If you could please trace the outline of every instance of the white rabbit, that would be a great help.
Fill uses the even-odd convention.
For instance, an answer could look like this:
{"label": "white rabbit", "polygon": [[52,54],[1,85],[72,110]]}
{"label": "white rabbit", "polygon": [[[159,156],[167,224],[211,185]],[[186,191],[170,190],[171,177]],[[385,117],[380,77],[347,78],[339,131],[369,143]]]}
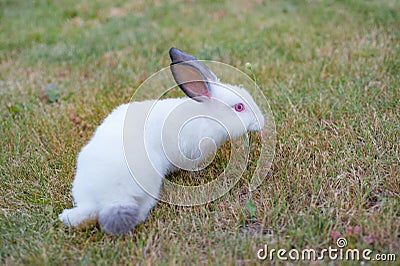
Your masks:
{"label": "white rabbit", "polygon": [[[220,83],[216,76],[202,62],[176,48],[171,48],[169,52],[171,59],[171,72],[176,82],[183,92],[189,97],[138,102],[133,102],[119,106],[102,122],[87,145],[83,147],[78,156],[76,174],[73,182],[72,193],[74,200],[74,208],[64,210],[58,217],[66,226],[80,226],[89,222],[98,222],[105,232],[117,235],[128,233],[139,222],[145,220],[150,210],[155,204],[163,178],[169,173],[180,169],[193,169],[197,166],[221,144],[230,137],[236,137],[253,130],[260,130],[264,125],[264,118],[259,108],[246,90],[237,86]],[[214,143],[209,141],[201,142],[205,139],[212,139]]]}

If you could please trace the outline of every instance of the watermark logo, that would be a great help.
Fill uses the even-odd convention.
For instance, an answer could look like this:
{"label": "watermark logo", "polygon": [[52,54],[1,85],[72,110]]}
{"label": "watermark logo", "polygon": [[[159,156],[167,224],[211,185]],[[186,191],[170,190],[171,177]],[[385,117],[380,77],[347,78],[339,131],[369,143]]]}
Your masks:
{"label": "watermark logo", "polygon": [[341,237],[339,237],[336,242],[336,244],[339,248],[343,248],[347,246],[347,240],[345,238]]}
{"label": "watermark logo", "polygon": [[[196,65],[189,71],[203,71],[199,77],[216,77],[220,79],[206,80],[213,90],[210,98],[214,101],[205,103],[196,98],[176,99],[183,96],[178,87],[177,78],[168,67],[154,74],[142,83],[133,96],[126,112],[123,135],[125,156],[128,167],[136,183],[148,194],[158,200],[181,206],[190,206],[203,204],[217,199],[227,193],[239,181],[247,167],[252,144],[246,131],[257,129],[257,124],[263,124],[262,129],[258,131],[261,145],[257,146],[257,158],[252,158],[256,166],[249,183],[249,190],[254,190],[260,185],[267,175],[271,167],[275,152],[275,142],[276,134],[273,116],[266,98],[255,81],[243,72],[229,65],[212,61],[201,61],[201,65]],[[225,138],[230,139],[230,148],[229,157],[221,174],[206,184],[193,186],[181,185],[164,178],[169,171],[168,166],[173,165],[175,169],[194,171],[202,170],[213,161],[216,149]],[[208,128],[201,125],[206,119],[209,127],[218,128],[217,134],[207,134]],[[204,131],[204,137],[196,139],[202,132],[197,131]],[[194,145],[188,143],[193,140],[199,141]],[[245,67],[252,71],[251,64]],[[208,104],[209,108],[204,108],[204,104]],[[198,80],[193,80],[194,87]],[[205,159],[203,154],[210,154]],[[237,88],[244,88],[246,92]],[[235,99],[239,99],[237,106]],[[198,123],[199,127],[192,127]],[[245,106],[245,112],[241,112]],[[193,131],[192,137],[189,131]]]}
{"label": "watermark logo", "polygon": [[351,248],[346,248],[348,244],[346,238],[340,236],[336,241],[336,246],[325,248],[318,250],[312,248],[299,250],[300,249],[289,249],[291,250],[269,248],[266,243],[263,248],[260,248],[257,252],[257,258],[260,260],[264,260],[299,261],[317,261],[330,260],[334,261],[338,260],[345,261],[396,261],[396,254],[391,253],[385,254],[373,254],[373,250],[369,249],[363,249],[363,250]]}

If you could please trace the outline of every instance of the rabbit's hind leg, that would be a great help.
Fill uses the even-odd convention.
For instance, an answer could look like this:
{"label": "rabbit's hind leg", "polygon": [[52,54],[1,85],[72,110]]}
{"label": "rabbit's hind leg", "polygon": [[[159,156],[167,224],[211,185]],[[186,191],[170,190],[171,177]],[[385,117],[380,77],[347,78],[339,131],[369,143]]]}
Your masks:
{"label": "rabbit's hind leg", "polygon": [[95,209],[88,207],[84,207],[78,206],[71,209],[66,209],[58,216],[61,221],[66,225],[68,226],[81,227],[85,227],[89,225],[95,224],[97,222],[98,216],[97,212]]}

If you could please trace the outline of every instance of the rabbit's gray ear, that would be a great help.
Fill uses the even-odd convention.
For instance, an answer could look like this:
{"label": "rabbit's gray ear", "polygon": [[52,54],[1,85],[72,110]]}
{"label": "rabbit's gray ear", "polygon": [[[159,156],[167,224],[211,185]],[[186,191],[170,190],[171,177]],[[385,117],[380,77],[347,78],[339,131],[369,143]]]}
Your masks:
{"label": "rabbit's gray ear", "polygon": [[217,80],[216,76],[203,64],[194,57],[176,48],[171,48],[169,52],[172,62],[170,66],[171,71],[173,76],[175,80],[178,85],[186,95],[195,100],[200,101],[204,100],[204,97],[210,97],[210,86],[209,82],[216,82]]}

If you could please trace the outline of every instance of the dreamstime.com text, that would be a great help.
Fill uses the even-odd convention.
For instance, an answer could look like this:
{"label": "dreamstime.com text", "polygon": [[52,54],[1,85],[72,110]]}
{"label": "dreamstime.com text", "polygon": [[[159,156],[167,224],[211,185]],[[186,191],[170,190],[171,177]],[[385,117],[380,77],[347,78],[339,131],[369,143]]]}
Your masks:
{"label": "dreamstime.com text", "polygon": [[296,249],[292,249],[288,250],[284,249],[269,249],[267,244],[262,248],[257,251],[257,258],[261,260],[276,260],[289,261],[287,260],[296,261],[320,261],[328,259],[333,261],[337,260],[350,261],[396,261],[397,259],[396,254],[392,253],[380,254],[373,254],[373,251],[370,249],[362,249],[364,250],[345,248],[347,245],[347,240],[342,237],[337,239],[336,244],[337,247],[330,246],[321,250],[309,249],[304,249],[300,250]]}

